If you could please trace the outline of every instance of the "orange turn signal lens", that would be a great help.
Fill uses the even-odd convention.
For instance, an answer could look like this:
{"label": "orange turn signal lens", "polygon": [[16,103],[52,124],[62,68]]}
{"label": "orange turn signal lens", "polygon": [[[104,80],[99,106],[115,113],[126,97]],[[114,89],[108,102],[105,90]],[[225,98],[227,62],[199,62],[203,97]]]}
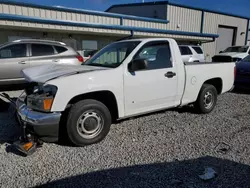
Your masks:
{"label": "orange turn signal lens", "polygon": [[44,99],[43,103],[44,105],[44,110],[50,110],[52,106],[53,100],[53,98],[48,98],[50,99]]}
{"label": "orange turn signal lens", "polygon": [[27,151],[33,146],[33,143],[31,142],[29,142],[24,145],[23,146],[24,150]]}

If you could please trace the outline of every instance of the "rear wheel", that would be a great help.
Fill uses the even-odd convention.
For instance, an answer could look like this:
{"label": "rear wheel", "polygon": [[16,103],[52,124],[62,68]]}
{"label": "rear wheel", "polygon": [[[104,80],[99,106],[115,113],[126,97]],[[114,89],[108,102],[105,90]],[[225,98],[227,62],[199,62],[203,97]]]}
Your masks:
{"label": "rear wheel", "polygon": [[110,129],[111,121],[111,115],[108,108],[102,103],[98,101],[94,100],[87,99],[76,103],[77,104],[74,104],[69,113],[68,119],[67,122],[67,131],[69,138],[71,142],[78,146],[81,146],[93,144],[99,142],[105,138],[108,133]]}
{"label": "rear wheel", "polygon": [[213,110],[216,104],[217,100],[217,92],[216,88],[212,85],[208,84],[204,84],[202,87],[196,102],[195,101],[195,106],[196,110],[200,113],[205,113],[203,114],[209,113]]}

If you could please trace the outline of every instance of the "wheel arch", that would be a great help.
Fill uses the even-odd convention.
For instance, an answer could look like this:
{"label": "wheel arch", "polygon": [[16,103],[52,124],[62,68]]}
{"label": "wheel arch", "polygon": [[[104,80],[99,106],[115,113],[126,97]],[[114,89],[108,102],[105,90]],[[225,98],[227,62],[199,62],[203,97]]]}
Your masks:
{"label": "wheel arch", "polygon": [[67,106],[68,108],[75,103],[85,99],[91,99],[96,100],[103,103],[109,110],[111,114],[113,122],[119,118],[119,112],[117,100],[113,92],[112,92],[108,90],[100,90],[102,91],[97,91],[81,94],[74,97],[69,101]]}
{"label": "wheel arch", "polygon": [[213,78],[206,81],[202,84],[202,87],[205,83],[206,84],[212,85],[216,88],[217,92],[218,95],[222,93],[223,86],[223,82],[221,78],[217,77],[218,78]]}

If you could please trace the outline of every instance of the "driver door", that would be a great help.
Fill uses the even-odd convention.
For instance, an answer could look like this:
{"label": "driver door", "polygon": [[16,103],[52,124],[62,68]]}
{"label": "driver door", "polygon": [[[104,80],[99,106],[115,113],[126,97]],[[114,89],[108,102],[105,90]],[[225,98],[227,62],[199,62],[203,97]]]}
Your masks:
{"label": "driver door", "polygon": [[133,59],[147,59],[148,63],[147,69],[133,72],[126,71],[124,78],[125,106],[125,115],[128,116],[148,112],[163,109],[167,107],[171,107],[176,105],[177,84],[176,67],[172,64],[171,57],[171,52],[168,40],[164,41],[157,41],[146,43],[138,52]]}

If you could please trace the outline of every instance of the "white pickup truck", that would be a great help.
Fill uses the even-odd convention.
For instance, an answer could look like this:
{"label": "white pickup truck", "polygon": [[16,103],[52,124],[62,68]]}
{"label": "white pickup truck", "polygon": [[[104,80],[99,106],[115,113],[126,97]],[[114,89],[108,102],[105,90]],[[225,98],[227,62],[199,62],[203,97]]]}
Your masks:
{"label": "white pickup truck", "polygon": [[232,46],[227,48],[223,51],[219,51],[221,52],[219,54],[212,57],[213,61],[218,62],[222,62],[229,61],[238,62],[250,54],[250,46]]}
{"label": "white pickup truck", "polygon": [[87,145],[99,142],[108,134],[111,125],[115,120],[122,119],[165,109],[193,104],[198,111],[202,113],[209,113],[214,109],[217,99],[217,95],[227,92],[233,87],[235,69],[235,63],[190,63],[186,66],[182,60],[178,45],[175,40],[163,38],[151,38],[147,39],[140,39],[126,40],[113,43],[105,47],[97,53],[82,66],[48,65],[23,70],[23,76],[30,82],[30,88],[16,101],[19,123],[25,123],[27,132],[31,133],[40,139],[47,142],[54,142],[58,140],[61,131],[66,131],[67,135],[72,143],[79,146]]}

